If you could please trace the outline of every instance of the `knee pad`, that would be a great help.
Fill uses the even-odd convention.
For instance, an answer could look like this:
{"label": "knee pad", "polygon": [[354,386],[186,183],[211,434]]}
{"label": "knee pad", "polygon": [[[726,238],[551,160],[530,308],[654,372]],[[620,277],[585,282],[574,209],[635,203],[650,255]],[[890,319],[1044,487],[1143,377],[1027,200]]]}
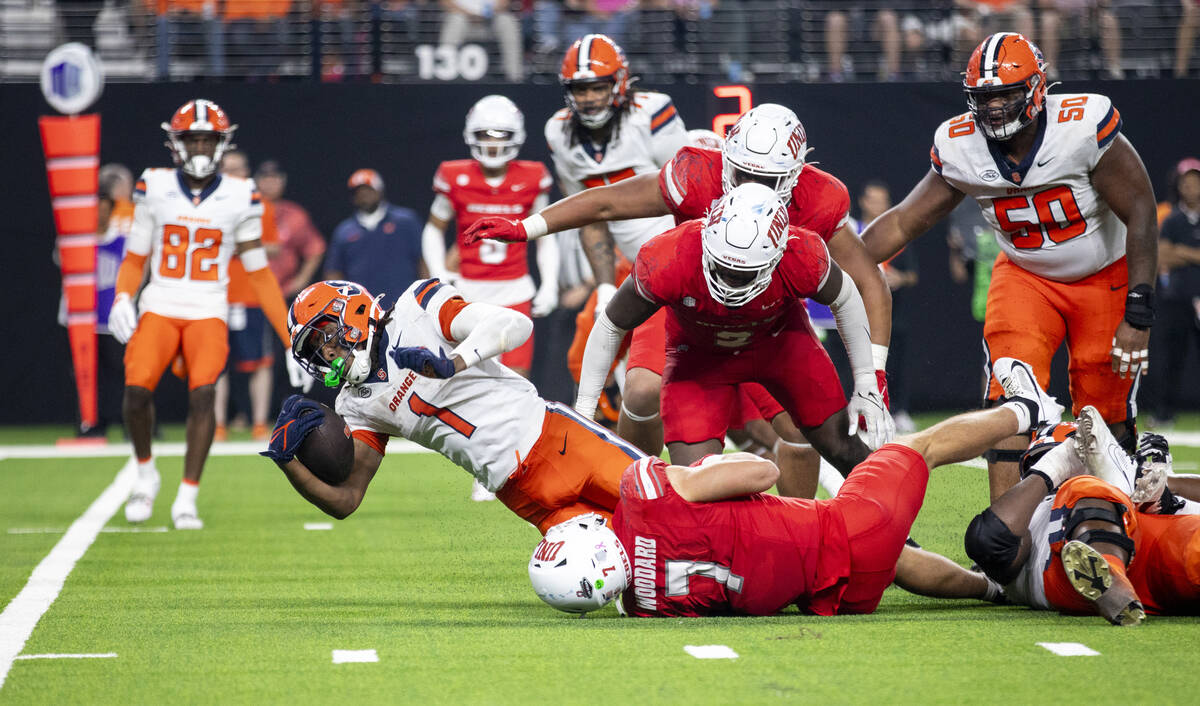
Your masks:
{"label": "knee pad", "polygon": [[[1078,540],[1090,545],[1096,542],[1108,543],[1123,549],[1128,555],[1127,565],[1133,558],[1135,550],[1135,543],[1125,532],[1122,517],[1125,511],[1124,506],[1107,504],[1107,507],[1073,507],[1063,519],[1063,535],[1069,540]],[[1102,521],[1116,525],[1118,532],[1107,529],[1080,529],[1079,525],[1088,521]]]}
{"label": "knee pad", "polygon": [[1002,585],[1009,583],[1015,579],[1020,572],[1021,566],[1017,561],[1021,545],[1021,537],[1013,533],[1009,528],[991,509],[987,508],[973,519],[967,529],[964,540],[964,544],[967,555],[991,578]]}
{"label": "knee pad", "polygon": [[984,460],[989,463],[1019,463],[1026,450],[1018,449],[993,449],[986,450],[983,455]]}

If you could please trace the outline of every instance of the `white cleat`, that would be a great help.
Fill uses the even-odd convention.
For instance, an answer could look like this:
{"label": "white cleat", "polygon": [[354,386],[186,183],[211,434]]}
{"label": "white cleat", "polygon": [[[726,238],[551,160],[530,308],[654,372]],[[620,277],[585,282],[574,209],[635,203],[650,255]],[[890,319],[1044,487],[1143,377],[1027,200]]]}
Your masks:
{"label": "white cleat", "polygon": [[486,502],[496,500],[496,495],[490,491],[482,484],[478,480],[474,480],[471,495],[471,500],[477,502]]}
{"label": "white cleat", "polygon": [[143,523],[152,516],[154,502],[160,486],[160,478],[156,469],[152,477],[145,477],[139,476],[135,483],[125,506],[125,516],[127,521],[131,523]]}
{"label": "white cleat", "polygon": [[1160,495],[1166,480],[1165,473],[1152,482],[1136,485],[1136,463],[1125,451],[1112,434],[1107,424],[1095,407],[1087,406],[1081,410],[1077,423],[1077,443],[1082,459],[1091,474],[1129,494],[1131,500],[1136,503],[1152,500],[1155,494]]}
{"label": "white cleat", "polygon": [[172,508],[172,519],[175,530],[198,530],[203,529],[204,525],[203,521],[199,517],[194,507],[192,508]]}
{"label": "white cleat", "polygon": [[1030,429],[1035,429],[1042,425],[1059,423],[1064,409],[1055,399],[1040,388],[1032,369],[1027,363],[1010,357],[998,358],[993,367],[993,373],[1005,392],[1005,396],[1008,401],[1023,401],[1032,407],[1034,414],[1030,424]]}

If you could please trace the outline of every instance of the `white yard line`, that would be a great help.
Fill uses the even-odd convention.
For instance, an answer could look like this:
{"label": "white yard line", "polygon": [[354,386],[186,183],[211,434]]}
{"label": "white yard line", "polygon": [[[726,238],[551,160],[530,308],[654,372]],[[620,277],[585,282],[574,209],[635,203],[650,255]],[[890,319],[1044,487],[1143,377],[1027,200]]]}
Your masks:
{"label": "white yard line", "polygon": [[683,649],[690,655],[698,659],[736,659],[740,656],[732,649],[725,645],[685,645]]}
{"label": "white yard line", "polygon": [[[103,533],[164,533],[168,532],[168,528],[164,526],[157,527],[104,527],[99,531]],[[67,528],[11,528],[7,530],[8,534],[22,535],[33,534],[61,534],[66,532]]]}
{"label": "white yard line", "polygon": [[304,524],[303,526],[304,530],[317,531],[333,530],[333,523],[327,522],[309,522]]}
{"label": "white yard line", "polygon": [[1035,644],[1059,656],[1098,656],[1100,653],[1080,643],[1066,642],[1059,643],[1051,642],[1039,642]]}
{"label": "white yard line", "polygon": [[375,649],[359,650],[332,650],[332,664],[357,663],[372,663],[379,662],[379,658]]}
{"label": "white yard line", "polygon": [[[0,461],[7,459],[42,459],[75,458],[126,457],[131,456],[131,446],[127,443],[109,443],[101,445],[57,446],[52,444],[34,445],[0,445]],[[258,441],[240,441],[236,442],[214,442],[211,448],[209,456],[250,456],[266,450],[266,443]],[[163,457],[184,456],[185,446],[183,442],[159,443],[153,445],[154,455]],[[420,452],[433,453],[413,442],[397,438],[390,441],[388,451],[392,453],[415,453]]]}
{"label": "white yard line", "polygon": [[113,481],[73,524],[45,558],[36,567],[22,590],[6,607],[0,617],[0,688],[2,688],[14,661],[21,652],[40,619],[56,599],[74,566],[94,541],[103,527],[121,506],[128,496],[137,473],[136,465],[128,464],[116,476]]}
{"label": "white yard line", "polygon": [[19,655],[14,659],[21,660],[48,659],[87,659],[114,658],[118,657],[118,653],[95,653],[91,654],[81,653],[76,654],[45,654]]}

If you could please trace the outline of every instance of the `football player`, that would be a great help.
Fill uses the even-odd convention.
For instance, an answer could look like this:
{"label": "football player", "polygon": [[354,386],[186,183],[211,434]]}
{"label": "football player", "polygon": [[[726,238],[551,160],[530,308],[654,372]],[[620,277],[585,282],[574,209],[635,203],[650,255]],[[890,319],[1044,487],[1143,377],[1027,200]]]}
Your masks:
{"label": "football player", "polygon": [[[602,34],[587,34],[572,44],[564,56],[560,76],[566,106],[549,118],[544,130],[561,190],[568,196],[656,172],[688,141],[688,133],[669,96],[658,92],[636,91],[624,51],[610,38]],[[663,353],[663,335],[660,321],[642,328],[633,336],[624,382],[618,433],[649,453],[659,453],[662,448],[662,427],[659,415],[659,393]],[[671,228],[672,222],[661,214],[648,214],[660,217],[605,219],[608,223],[588,223],[579,233],[596,285],[596,311],[601,310],[616,290],[614,245],[631,263],[646,240]],[[496,220],[495,215],[478,222]]]}
{"label": "football player", "polygon": [[[1043,386],[1048,385],[1052,356],[1065,339],[1070,359],[1070,391],[1076,416],[1084,406],[1095,405],[1130,452],[1136,439],[1136,379],[1145,370],[1149,330],[1154,321],[1153,288],[1157,260],[1155,202],[1148,175],[1136,151],[1121,133],[1121,115],[1106,96],[1094,94],[1047,95],[1046,67],[1038,47],[1020,34],[1005,32],[991,35],[972,53],[963,82],[969,111],[943,123],[935,133],[931,156],[932,168],[903,201],[870,224],[862,238],[875,260],[882,263],[953,210],[968,195],[975,199],[996,232],[1001,252],[993,271],[984,323],[984,343],[991,361],[1007,356],[1029,361]],[[1018,481],[1017,462],[1029,439],[1012,439],[988,452],[991,499],[995,499]],[[998,399],[1002,390],[993,382],[986,396],[991,403]]]}
{"label": "football player", "polygon": [[616,503],[620,475],[629,462],[644,456],[636,448],[569,408],[540,398],[532,384],[494,359],[523,345],[532,332],[532,321],[520,312],[486,303],[465,301],[454,287],[435,278],[414,283],[386,313],[362,286],[344,281],[323,281],[304,289],[291,306],[289,320],[293,337],[292,356],[312,375],[332,387],[344,384],[334,405],[353,433],[355,456],[347,480],[336,487],[322,482],[293,456],[309,427],[304,410],[318,407],[315,402],[294,395],[280,414],[267,456],[278,462],[300,494],[329,515],[343,519],[357,508],[384,455],[389,437],[403,437],[438,452],[469,472],[511,510],[543,531],[576,515],[594,512],[609,516]]}
{"label": "football player", "polygon": [[1148,433],[1141,434],[1135,460],[1130,459],[1094,406],[1083,409],[1076,423],[1051,425],[1041,430],[1019,462],[1022,479],[971,521],[965,536],[966,553],[995,580],[1005,586],[1009,600],[1037,609],[1100,615],[1116,625],[1137,625],[1147,614],[1195,614],[1200,607],[1200,520],[1196,478],[1172,475],[1169,449],[1164,438]]}
{"label": "football player", "polygon": [[550,530],[531,558],[529,573],[536,593],[551,606],[574,613],[598,609],[621,593],[624,612],[636,617],[777,613],[793,603],[803,612],[820,615],[873,613],[890,581],[902,578],[897,562],[906,550],[905,539],[923,501],[931,467],[973,459],[1000,439],[1045,421],[1056,423],[1063,408],[1038,388],[1022,362],[1005,359],[995,365],[1010,400],[1000,407],[963,414],[878,449],[848,477],[837,496],[828,500],[789,498],[765,493],[777,480],[778,470],[769,462],[747,454],[712,455],[691,466],[669,465],[654,457],[641,458],[626,469],[620,483],[620,499],[609,527],[588,521]]}
{"label": "football player", "polygon": [[[467,245],[461,235],[476,219],[491,214],[508,214],[520,217],[541,209],[547,204],[552,178],[543,163],[515,159],[525,140],[524,116],[512,101],[501,95],[489,95],[476,102],[467,115],[464,137],[473,159],[442,162],[436,171],[433,186],[436,195],[422,236],[423,256],[431,276],[446,280],[444,231],[452,218],[456,224],[460,269],[455,284],[467,301],[480,301],[512,308],[527,315],[545,316],[557,306],[558,250],[554,239],[544,239],[537,242],[537,259],[541,283],[536,290],[528,271],[525,244],[483,240]],[[501,356],[501,363],[528,378],[533,350],[532,337],[522,347]]]}
{"label": "football player", "polygon": [[[465,299],[509,307],[524,314],[540,317],[549,314],[557,306],[559,253],[555,239],[537,241],[537,261],[541,282],[536,291],[528,270],[525,244],[485,240],[466,245],[461,233],[478,218],[490,214],[527,215],[546,206],[552,180],[543,163],[515,159],[525,139],[524,116],[512,101],[501,95],[489,95],[477,101],[467,114],[464,137],[473,159],[442,162],[435,173],[433,187],[436,194],[422,237],[423,256],[431,277],[447,278],[444,232],[451,218],[456,222],[460,278],[455,282]],[[528,379],[534,344],[531,335],[522,346],[501,356],[501,363]],[[495,497],[475,480],[471,495],[474,501],[489,501]]]}
{"label": "football player", "polygon": [[[873,363],[881,395],[887,400],[885,367],[891,322],[891,297],[884,278],[849,223],[849,196],[846,187],[832,175],[804,162],[809,149],[803,125],[792,111],[777,104],[761,104],[742,115],[728,133],[720,153],[700,147],[682,148],[657,174],[643,174],[611,186],[593,189],[559,202],[521,221],[493,217],[479,220],[466,234],[467,239],[484,237],[505,240],[522,240],[596,221],[673,214],[677,223],[703,217],[711,204],[732,187],[750,181],[761,182],[776,190],[787,205],[789,222],[816,232],[825,242],[834,261],[856,282],[866,307],[870,325]],[[809,452],[797,486],[815,489],[818,460]],[[803,442],[791,427],[784,436],[791,443]],[[761,410],[762,416],[770,420],[781,408]],[[791,421],[781,419],[788,428]]]}
{"label": "football player", "polygon": [[[139,473],[125,507],[127,521],[137,523],[149,519],[161,481],[150,449],[154,417],[153,392],[163,372],[181,352],[187,371],[189,405],[183,478],[171,510],[176,529],[201,529],[203,525],[196,508],[198,485],[215,430],[214,384],[225,366],[228,352],[227,291],[230,261],[238,256],[262,308],[285,347],[290,345],[284,301],[261,244],[263,206],[251,180],[217,174],[217,168],[237,129],[217,103],[198,98],[181,106],[163,126],[176,169],[145,169],[136,185],[134,220],[121,266],[109,326],[121,343],[126,341],[124,415]],[[147,263],[150,270],[148,283],[141,287]]]}
{"label": "football player", "polygon": [[[871,448],[878,448],[892,436],[891,419],[876,386],[865,308],[854,282],[831,260],[822,239],[811,231],[788,225],[788,212],[775,190],[756,182],[733,187],[711,208],[708,217],[687,222],[649,241],[639,252],[631,275],[597,318],[586,347],[575,408],[586,416],[593,414],[603,383],[624,335],[661,309],[666,309],[666,370],[662,384],[664,437],[673,463],[687,466],[703,456],[721,452],[739,383],[758,382],[787,405],[786,410],[818,451],[845,475],[869,455],[868,445],[855,435],[860,414],[864,416]],[[813,331],[802,302],[806,297],[831,306],[854,372],[854,394],[848,407],[834,366]]]}

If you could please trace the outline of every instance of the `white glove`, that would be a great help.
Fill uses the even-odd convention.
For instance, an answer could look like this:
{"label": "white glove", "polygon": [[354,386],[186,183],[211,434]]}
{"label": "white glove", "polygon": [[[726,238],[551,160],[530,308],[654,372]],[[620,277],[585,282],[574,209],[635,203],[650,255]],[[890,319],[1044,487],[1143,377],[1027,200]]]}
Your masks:
{"label": "white glove", "polygon": [[544,287],[540,287],[536,293],[532,301],[531,308],[531,313],[533,317],[543,317],[548,315],[556,309],[558,304],[558,298],[556,288]]}
{"label": "white glove", "polygon": [[614,285],[606,283],[602,283],[596,286],[597,301],[596,302],[595,313],[598,314],[605,310],[609,302],[616,293],[617,289]]}
{"label": "white glove", "polygon": [[108,321],[109,329],[119,342],[123,344],[127,343],[136,329],[138,321],[138,312],[129,295],[125,293],[117,294],[111,307]]}
{"label": "white glove", "polygon": [[895,433],[895,426],[878,390],[873,385],[870,389],[864,388],[855,390],[846,409],[850,418],[849,435],[853,437],[859,430],[859,417],[863,419],[864,442],[873,450],[891,441]]}
{"label": "white glove", "polygon": [[290,350],[285,350],[284,354],[286,367],[290,383],[293,388],[299,388],[305,393],[309,392],[313,384],[314,378],[303,369],[300,364],[292,354]]}

